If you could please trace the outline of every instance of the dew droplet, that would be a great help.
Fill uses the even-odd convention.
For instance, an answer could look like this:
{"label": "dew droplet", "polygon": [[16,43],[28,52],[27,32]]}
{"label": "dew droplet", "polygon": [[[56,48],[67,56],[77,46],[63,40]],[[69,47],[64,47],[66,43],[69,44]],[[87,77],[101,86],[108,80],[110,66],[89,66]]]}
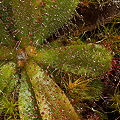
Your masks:
{"label": "dew droplet", "polygon": [[35,9],[38,9],[38,6],[35,6]]}
{"label": "dew droplet", "polygon": [[30,33],[29,31],[29,35],[32,35],[31,31]]}
{"label": "dew droplet", "polygon": [[25,31],[21,31],[21,34],[25,33],[23,32]]}

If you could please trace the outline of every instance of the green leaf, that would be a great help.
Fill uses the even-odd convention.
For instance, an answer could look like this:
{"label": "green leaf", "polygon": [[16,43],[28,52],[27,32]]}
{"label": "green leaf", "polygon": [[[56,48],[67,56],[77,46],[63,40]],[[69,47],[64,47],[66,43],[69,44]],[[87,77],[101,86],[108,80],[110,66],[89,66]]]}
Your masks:
{"label": "green leaf", "polygon": [[63,47],[56,48],[50,49],[45,51],[45,50],[38,51],[33,57],[33,58],[36,62],[45,66],[48,65],[54,68],[57,68],[67,72],[70,72],[82,75],[86,75],[91,77],[92,76],[98,76],[103,74],[107,72],[111,66],[112,56],[109,50],[99,45],[95,44],[88,44],[86,45],[74,45]]}
{"label": "green leaf", "polygon": [[35,23],[34,23],[36,20],[37,14],[35,8],[35,1],[37,0],[20,0],[22,1],[18,0],[13,0],[13,2],[12,6],[14,15],[16,22],[17,28],[19,31],[17,35],[18,40],[22,42],[21,43],[20,46],[24,48],[24,46],[28,45],[28,43],[29,45],[32,38],[33,30],[33,29],[35,25]]}
{"label": "green leaf", "polygon": [[0,67],[7,63],[9,62],[6,60],[0,60]]}
{"label": "green leaf", "polygon": [[45,0],[45,1],[43,0],[43,2],[45,5],[41,10],[40,14],[39,21],[35,28],[34,37],[33,41],[34,41],[36,45],[43,43],[43,42],[47,40],[46,39],[54,33],[66,23],[67,23],[71,15],[73,14],[76,7],[79,1],[79,0],[53,0],[55,1],[51,0]]}
{"label": "green leaf", "polygon": [[11,76],[11,79],[7,86],[9,86],[4,89],[4,94],[5,92],[8,96],[11,92],[13,92],[16,87],[18,84],[19,79],[19,75],[16,73],[15,75]]}
{"label": "green leaf", "polygon": [[15,34],[17,33],[16,24],[15,26],[15,21],[12,9],[12,0],[1,0],[0,7],[0,15],[1,19],[5,25],[6,29],[9,30],[9,31],[14,38],[15,38]]}
{"label": "green leaf", "polygon": [[17,55],[16,49],[14,48],[12,48],[8,46],[0,45],[0,60],[15,60]]}
{"label": "green leaf", "polygon": [[8,63],[0,67],[0,88],[1,92],[6,86],[7,88],[8,83],[10,82],[11,78],[16,72],[16,64],[13,62],[8,62]]}
{"label": "green leaf", "polygon": [[37,103],[36,103],[34,95],[33,90],[28,77],[26,73],[27,72],[22,72],[21,77],[21,81],[20,79],[21,85],[19,93],[19,97],[18,104],[19,104],[18,109],[19,107],[20,118],[23,120],[31,120],[29,119],[34,120],[42,120],[40,116],[40,115],[39,111],[37,107]]}
{"label": "green leaf", "polygon": [[10,47],[10,45],[15,46],[15,44],[14,40],[8,31],[6,27],[3,23],[1,19],[0,20],[0,34],[1,32],[0,37],[0,44],[2,44],[9,45]]}
{"label": "green leaf", "polygon": [[48,120],[55,119],[60,119],[64,120],[67,119],[71,120],[76,119],[74,120],[79,120],[78,116],[77,115],[65,94],[64,93],[54,81],[43,71],[42,70],[37,64],[32,61],[29,60],[25,67],[31,82],[34,90],[38,105],[42,118],[43,119],[50,119]]}

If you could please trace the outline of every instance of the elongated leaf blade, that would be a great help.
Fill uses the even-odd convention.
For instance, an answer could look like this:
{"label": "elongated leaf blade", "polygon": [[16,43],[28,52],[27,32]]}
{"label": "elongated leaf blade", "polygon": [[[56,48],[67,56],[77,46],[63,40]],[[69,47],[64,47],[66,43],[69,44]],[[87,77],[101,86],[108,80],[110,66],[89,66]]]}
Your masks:
{"label": "elongated leaf blade", "polygon": [[13,7],[13,13],[16,21],[17,29],[19,30],[17,34],[17,37],[20,42],[21,40],[21,42],[20,46],[23,47],[27,46],[26,45],[30,44],[31,38],[32,40],[32,35],[34,24],[34,22],[35,18],[33,17],[35,13],[36,16],[36,14],[34,10],[35,4],[34,6],[35,0],[31,1],[32,0],[13,0],[12,9]]}
{"label": "elongated leaf blade", "polygon": [[36,119],[42,120],[38,109],[36,103],[34,96],[34,95],[30,82],[29,84],[29,79],[26,73],[27,72],[22,72],[21,81],[20,79],[21,85],[19,93],[19,98],[18,102],[19,106],[18,106],[20,114],[20,118],[23,120],[38,120]]}
{"label": "elongated leaf blade", "polygon": [[[0,5],[0,15],[1,19],[5,25],[6,30],[7,30],[11,33],[9,33],[12,37],[13,35],[13,38],[17,37],[15,36],[18,31],[15,24],[15,19],[13,14],[12,5],[12,0],[1,0]],[[12,44],[14,43],[9,43]]]}
{"label": "elongated leaf blade", "polygon": [[16,64],[13,62],[8,62],[8,63],[0,67],[0,88],[1,92],[6,86],[7,88],[8,83],[10,82],[11,78],[16,72]]}
{"label": "elongated leaf blade", "polygon": [[10,46],[0,45],[0,60],[15,60],[17,55],[17,52],[15,48],[11,48]]}
{"label": "elongated leaf blade", "polygon": [[63,1],[59,0],[45,0],[45,1],[43,0],[43,2],[45,5],[41,10],[39,20],[37,25],[36,26],[34,33],[34,37],[33,41],[34,41],[36,45],[39,44],[40,44],[47,40],[46,39],[54,33],[56,32],[59,37],[59,32],[57,30],[62,27],[66,22],[66,25],[70,17],[74,12],[75,8],[76,8],[79,1],[80,0],[61,0]]}
{"label": "elongated leaf blade", "polygon": [[15,41],[12,37],[8,31],[6,27],[3,23],[1,19],[0,20],[0,34],[1,32],[0,37],[0,44],[2,44],[9,45],[10,47],[10,45],[15,46]]}
{"label": "elongated leaf blade", "polygon": [[[98,76],[103,74],[107,72],[111,66],[112,56],[109,50],[99,45],[95,44],[90,44],[86,45],[73,45],[64,47],[60,47],[58,48],[40,51],[36,52],[37,53],[33,56],[32,57],[36,62],[43,65],[44,66],[48,65],[54,68],[57,68],[67,72],[70,72],[82,75],[93,76]],[[28,54],[29,56],[29,53]]]}
{"label": "elongated leaf blade", "polygon": [[42,70],[37,64],[32,61],[28,61],[28,64],[26,66],[26,70],[27,72],[33,87],[37,101],[40,112],[43,120],[48,119],[48,120],[55,119],[60,119],[65,120],[63,119],[75,120],[79,120],[79,119],[77,115],[65,94],[64,93],[54,81],[43,71]]}

